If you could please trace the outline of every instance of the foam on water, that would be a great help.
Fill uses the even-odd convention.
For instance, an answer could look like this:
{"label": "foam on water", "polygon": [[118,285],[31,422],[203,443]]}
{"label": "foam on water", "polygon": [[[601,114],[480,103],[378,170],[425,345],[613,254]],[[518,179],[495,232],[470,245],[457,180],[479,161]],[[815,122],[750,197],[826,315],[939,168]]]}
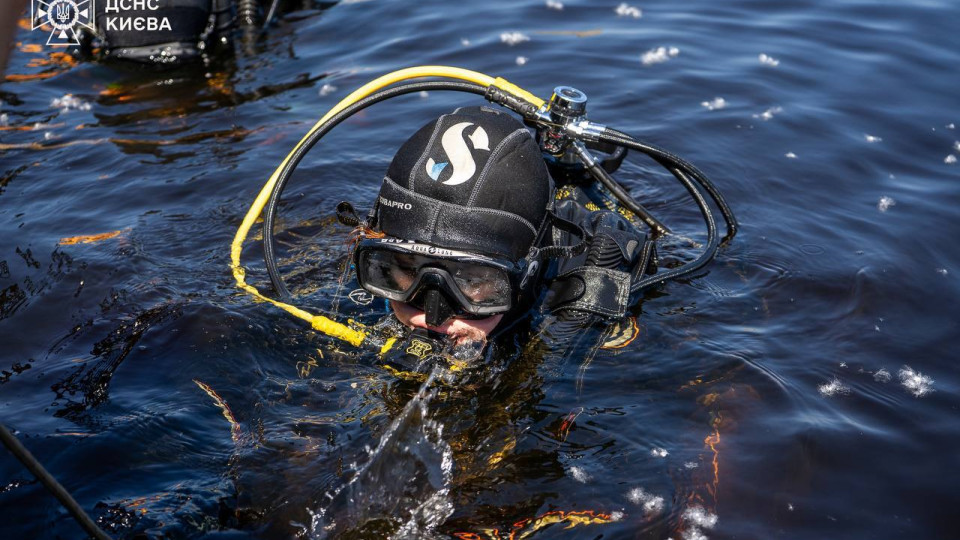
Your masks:
{"label": "foam on water", "polygon": [[528,58],[523,56],[518,56],[515,61],[518,66],[522,66],[526,64],[528,62]]}
{"label": "foam on water", "polygon": [[767,55],[768,54],[761,53],[758,57],[759,62],[762,64],[773,67],[777,67],[780,63],[779,60]]}
{"label": "foam on water", "polygon": [[765,110],[764,112],[758,114],[754,114],[753,117],[767,121],[771,120],[774,116],[782,111],[782,107],[778,106],[774,106]]}
{"label": "foam on water", "polygon": [[337,90],[336,86],[329,84],[323,84],[318,92],[321,97],[326,96],[332,93]]}
{"label": "foam on water", "polygon": [[877,209],[881,212],[886,212],[892,207],[896,205],[896,201],[892,197],[886,196],[882,196],[877,204]]}
{"label": "foam on water", "polygon": [[874,373],[873,377],[876,382],[886,383],[890,381],[892,377],[890,373],[886,369],[881,368],[881,369]]}
{"label": "foam on water", "polygon": [[563,10],[564,7],[563,3],[557,0],[546,0],[546,7],[550,9],[557,10]]}
{"label": "foam on water", "polygon": [[717,110],[722,109],[726,107],[726,102],[724,98],[720,97],[717,97],[710,101],[705,101],[701,102],[701,105],[709,110]]}
{"label": "foam on water", "polygon": [[943,276],[947,276],[949,272],[948,271],[946,268],[941,268],[936,268],[935,271],[939,274]]}
{"label": "foam on water", "polygon": [[951,154],[944,158],[944,163],[949,164],[953,164],[957,162],[957,158],[955,155]]}
{"label": "foam on water", "polygon": [[641,56],[641,62],[645,65],[651,65],[665,62],[679,55],[680,50],[676,47],[664,47],[662,46],[648,51]]}
{"label": "foam on water", "polygon": [[701,531],[704,529],[712,529],[716,524],[718,520],[718,516],[709,512],[700,506],[694,506],[685,510],[682,516],[687,523],[688,527],[683,533],[682,539],[687,540],[706,540],[708,537]]}
{"label": "foam on water", "polygon": [[573,466],[569,468],[569,472],[573,479],[581,483],[585,483],[589,482],[592,478],[589,474],[580,467]]}
{"label": "foam on water", "polygon": [[866,141],[871,143],[882,142],[883,139],[881,137],[875,136],[868,134],[864,134],[864,137]]}
{"label": "foam on water", "polygon": [[530,37],[520,32],[506,32],[500,34],[500,38],[501,42],[506,44],[510,46],[513,46],[523,42],[530,41]]}
{"label": "foam on water", "polygon": [[793,152],[787,152],[784,156],[790,159],[797,159],[797,155]]}
{"label": "foam on water", "polygon": [[699,467],[698,463],[694,461],[689,461],[684,463],[684,467],[687,469],[694,469]]}
{"label": "foam on water", "polygon": [[838,378],[834,378],[832,381],[822,384],[818,387],[818,391],[825,397],[830,397],[836,395],[844,395],[850,393],[850,388],[843,384]]}
{"label": "foam on water", "polygon": [[664,505],[664,501],[663,497],[657,496],[647,492],[641,487],[637,487],[630,490],[627,495],[628,500],[633,503],[642,506],[646,515],[651,515],[660,513],[663,509]]}
{"label": "foam on water", "polygon": [[933,387],[934,380],[928,376],[922,374],[905,365],[901,369],[898,374],[901,384],[916,397],[921,397],[933,391]]}
{"label": "foam on water", "polygon": [[91,110],[91,104],[70,94],[67,94],[62,97],[51,100],[50,105],[51,108],[60,109],[62,113],[72,110],[78,110],[87,111]]}
{"label": "foam on water", "polygon": [[623,17],[642,18],[642,10],[639,8],[630,5],[626,3],[621,3],[615,8],[615,12],[618,17]]}
{"label": "foam on water", "polygon": [[650,452],[653,457],[663,458],[670,454],[666,449],[658,447],[654,447]]}

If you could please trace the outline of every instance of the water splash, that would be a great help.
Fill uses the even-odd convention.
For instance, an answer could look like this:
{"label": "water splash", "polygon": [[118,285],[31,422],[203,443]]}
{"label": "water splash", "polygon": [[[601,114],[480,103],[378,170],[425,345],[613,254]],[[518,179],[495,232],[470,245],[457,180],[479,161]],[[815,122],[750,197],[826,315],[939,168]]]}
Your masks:
{"label": "water splash", "polygon": [[838,378],[834,378],[831,382],[822,384],[818,388],[820,394],[826,397],[830,397],[836,395],[845,395],[850,392],[850,388],[842,383]]}
{"label": "water splash", "polygon": [[706,540],[707,536],[703,534],[702,529],[712,529],[716,524],[718,520],[718,516],[710,512],[699,506],[694,506],[685,510],[682,517],[689,523],[689,527],[684,531],[682,538],[685,540]]}
{"label": "water splash", "polygon": [[372,450],[368,461],[347,484],[330,495],[330,504],[314,514],[311,525],[311,537],[317,540],[338,538],[346,534],[374,534],[380,537],[399,538],[428,538],[434,529],[446,520],[454,510],[449,494],[453,465],[452,449],[442,438],[443,426],[429,417],[428,407],[437,392],[432,386],[443,368],[435,367],[418,392],[386,430],[376,449]]}

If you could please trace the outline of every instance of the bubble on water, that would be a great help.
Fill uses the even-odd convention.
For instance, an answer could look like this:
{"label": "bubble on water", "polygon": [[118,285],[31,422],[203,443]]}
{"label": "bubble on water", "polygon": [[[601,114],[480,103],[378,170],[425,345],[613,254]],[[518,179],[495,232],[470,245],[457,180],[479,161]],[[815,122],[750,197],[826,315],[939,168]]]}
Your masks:
{"label": "bubble on water", "polygon": [[670,453],[666,449],[658,447],[654,447],[650,452],[653,457],[665,458]]}
{"label": "bubble on water", "polygon": [[694,506],[685,510],[682,517],[688,523],[688,528],[683,532],[682,537],[685,540],[707,540],[707,536],[702,531],[702,529],[712,529],[716,524],[718,520],[718,516],[712,513],[699,506]]}
{"label": "bubble on water", "polygon": [[751,115],[755,118],[761,119],[765,121],[768,121],[774,117],[774,115],[778,114],[782,111],[782,107],[778,106],[773,107],[769,108],[762,113]]}
{"label": "bubble on water", "polygon": [[461,45],[465,47],[470,45],[471,43],[469,39],[465,38],[461,38],[460,41]]}
{"label": "bubble on water", "polygon": [[689,461],[684,463],[684,467],[688,469],[693,469],[698,468],[699,464],[697,462],[693,461]]}
{"label": "bubble on water", "polygon": [[916,397],[921,397],[933,391],[932,385],[935,381],[931,378],[920,373],[905,365],[901,369],[898,374],[901,384]]}
{"label": "bubble on water", "polygon": [[875,381],[883,383],[887,383],[891,380],[892,376],[888,371],[883,368],[874,373],[873,377]]}
{"label": "bubble on water", "polygon": [[896,205],[896,201],[892,197],[886,196],[882,196],[877,204],[877,209],[881,212],[886,212],[892,207]]}
{"label": "bubble on water", "polygon": [[866,141],[871,143],[882,142],[883,139],[881,137],[875,136],[868,134],[864,134],[864,137]]}
{"label": "bubble on water", "polygon": [[662,46],[648,51],[641,56],[641,62],[645,65],[651,65],[668,61],[671,58],[678,56],[680,51],[677,47],[662,47]]}
{"label": "bubble on water", "polygon": [[701,102],[701,105],[709,110],[717,110],[722,109],[726,107],[726,102],[724,98],[720,97],[717,97],[710,101],[705,101]]}
{"label": "bubble on water", "polygon": [[580,467],[574,466],[569,467],[569,472],[573,479],[581,483],[588,483],[592,478],[589,474]]}
{"label": "bubble on water", "polygon": [[513,46],[523,42],[530,41],[530,37],[520,32],[506,32],[500,34],[500,38],[501,42],[506,44],[510,46]]}
{"label": "bubble on water", "polygon": [[629,491],[627,495],[628,500],[633,503],[642,506],[646,514],[656,514],[662,512],[664,505],[664,501],[663,497],[658,496],[648,493],[641,487],[636,487]]}
{"label": "bubble on water", "polygon": [[820,394],[826,397],[830,397],[836,395],[845,395],[850,392],[850,388],[843,384],[836,376],[834,379],[827,383],[821,384],[818,388]]}
{"label": "bubble on water", "polygon": [[944,158],[944,163],[949,164],[953,164],[957,162],[957,158],[955,155],[951,154]]}
{"label": "bubble on water", "polygon": [[91,104],[70,94],[67,94],[62,97],[51,100],[49,107],[59,109],[63,112],[66,112],[70,110],[79,110],[88,111],[92,108]]}
{"label": "bubble on water", "polygon": [[319,94],[321,97],[326,96],[332,93],[337,90],[336,86],[329,84],[323,84],[319,90]]}
{"label": "bubble on water", "polygon": [[758,57],[760,63],[773,67],[777,67],[779,65],[780,61],[766,54],[761,53]]}
{"label": "bubble on water", "polygon": [[555,0],[546,0],[546,7],[550,9],[557,10],[563,10],[564,6],[562,2]]}
{"label": "bubble on water", "polygon": [[642,10],[639,8],[630,5],[626,3],[621,3],[615,8],[615,12],[618,17],[623,17],[642,18]]}
{"label": "bubble on water", "polygon": [[948,274],[948,270],[945,268],[936,268],[935,271],[939,274],[943,276],[949,275]]}
{"label": "bubble on water", "polygon": [[518,56],[515,61],[518,66],[522,66],[526,64],[528,62],[528,58],[523,56]]}
{"label": "bubble on water", "polygon": [[797,159],[797,155],[793,152],[787,152],[784,156],[790,159]]}

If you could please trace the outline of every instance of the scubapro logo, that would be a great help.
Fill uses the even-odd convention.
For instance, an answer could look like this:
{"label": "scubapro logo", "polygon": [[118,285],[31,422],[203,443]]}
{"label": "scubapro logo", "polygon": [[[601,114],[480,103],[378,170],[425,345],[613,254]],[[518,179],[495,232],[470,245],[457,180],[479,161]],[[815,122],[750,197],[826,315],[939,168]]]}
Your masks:
{"label": "scubapro logo", "polygon": [[[450,177],[441,183],[448,185],[457,185],[462,184],[472,178],[476,170],[476,163],[463,135],[464,131],[474,123],[468,122],[462,122],[453,125],[445,131],[441,139],[442,147],[449,161],[445,162],[437,162],[432,158],[428,159],[425,166],[427,174],[434,180],[438,180],[441,173],[450,164],[453,171]],[[489,138],[482,126],[478,126],[468,137],[472,143],[475,150],[484,150],[489,151]]]}
{"label": "scubapro logo", "polygon": [[94,31],[94,0],[31,0],[31,13],[32,29],[45,28],[50,27],[50,34],[46,45],[61,46],[79,45],[79,27],[86,27]]}

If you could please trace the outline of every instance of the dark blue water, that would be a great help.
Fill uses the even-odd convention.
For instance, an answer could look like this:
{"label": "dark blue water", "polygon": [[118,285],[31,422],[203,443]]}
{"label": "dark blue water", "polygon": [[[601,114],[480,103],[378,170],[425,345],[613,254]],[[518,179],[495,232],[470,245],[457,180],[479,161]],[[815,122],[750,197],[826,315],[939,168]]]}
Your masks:
{"label": "dark blue water", "polygon": [[[52,57],[42,32],[20,31],[0,97],[0,417],[108,531],[120,538],[282,538],[318,536],[334,520],[347,537],[383,538],[404,523],[411,537],[498,538],[569,511],[580,518],[539,529],[534,538],[960,538],[957,485],[960,423],[956,361],[960,264],[955,220],[960,199],[959,6],[953,2],[644,2],[640,18],[612,3],[562,1],[562,10],[539,1],[391,2],[374,0],[289,12],[255,49],[208,69],[145,73]],[[517,359],[492,379],[424,394],[418,382],[400,380],[363,355],[307,330],[302,324],[236,290],[229,269],[228,245],[250,202],[278,162],[322,113],[357,86],[396,68],[425,64],[456,65],[506,78],[544,97],[562,83],[588,92],[592,118],[671,149],[702,168],[722,188],[743,229],[703,276],[650,292],[636,312],[641,335],[629,348],[551,363],[514,346],[501,355]],[[335,202],[346,198],[366,209],[397,145],[430,118],[477,98],[432,93],[381,104],[351,119],[310,153],[290,186],[282,213],[284,266],[304,304],[330,310],[347,232],[333,221]],[[82,539],[78,527],[12,457],[0,453],[0,537]],[[618,175],[647,207],[686,236],[704,238],[686,193],[649,162],[635,158]],[[258,243],[250,241],[243,257],[253,283],[266,285]],[[341,305],[341,315],[373,320],[383,311]],[[500,36],[515,31],[529,39],[510,46]]]}

